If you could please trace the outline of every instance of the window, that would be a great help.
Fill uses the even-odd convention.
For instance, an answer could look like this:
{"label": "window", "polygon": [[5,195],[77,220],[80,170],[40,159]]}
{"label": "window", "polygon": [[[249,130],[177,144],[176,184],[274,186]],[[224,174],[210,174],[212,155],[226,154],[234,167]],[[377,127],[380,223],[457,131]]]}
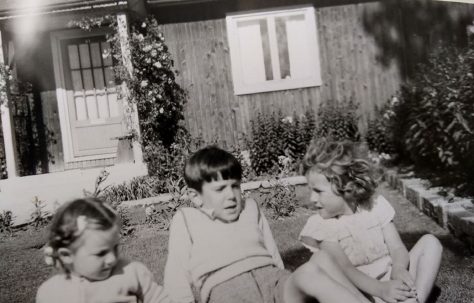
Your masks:
{"label": "window", "polygon": [[313,7],[301,7],[281,10],[261,11],[250,13],[228,15],[226,18],[234,87],[234,93],[238,95],[315,86],[321,85],[318,42],[316,30],[315,11]]}

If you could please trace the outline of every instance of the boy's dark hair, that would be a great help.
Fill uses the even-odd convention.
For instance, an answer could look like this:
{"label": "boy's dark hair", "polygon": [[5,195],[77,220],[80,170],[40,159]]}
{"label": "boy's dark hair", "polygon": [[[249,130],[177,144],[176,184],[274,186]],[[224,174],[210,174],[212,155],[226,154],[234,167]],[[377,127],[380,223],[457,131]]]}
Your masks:
{"label": "boy's dark hair", "polygon": [[242,180],[242,167],[238,160],[230,153],[215,146],[208,146],[201,149],[194,153],[186,162],[184,169],[184,178],[188,186],[189,187],[201,192],[203,183],[221,179],[226,180],[231,179]]}

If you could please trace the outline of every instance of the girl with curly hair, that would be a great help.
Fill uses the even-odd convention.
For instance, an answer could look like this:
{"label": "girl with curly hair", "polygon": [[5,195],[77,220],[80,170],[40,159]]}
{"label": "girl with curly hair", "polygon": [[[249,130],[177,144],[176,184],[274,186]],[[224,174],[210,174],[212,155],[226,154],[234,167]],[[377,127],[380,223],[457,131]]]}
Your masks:
{"label": "girl with curly hair", "polygon": [[[354,143],[348,141],[334,142],[323,139],[311,144],[304,158],[303,167],[311,192],[310,200],[314,203],[317,213],[309,218],[299,237],[305,247],[311,250],[315,255],[324,252],[333,257],[345,276],[333,275],[334,279],[344,284],[351,283],[376,302],[426,302],[433,286],[440,266],[442,247],[438,239],[431,235],[423,235],[409,253],[393,223],[395,212],[389,202],[381,195],[375,197],[376,184],[371,166]],[[326,267],[326,272],[341,272]]]}

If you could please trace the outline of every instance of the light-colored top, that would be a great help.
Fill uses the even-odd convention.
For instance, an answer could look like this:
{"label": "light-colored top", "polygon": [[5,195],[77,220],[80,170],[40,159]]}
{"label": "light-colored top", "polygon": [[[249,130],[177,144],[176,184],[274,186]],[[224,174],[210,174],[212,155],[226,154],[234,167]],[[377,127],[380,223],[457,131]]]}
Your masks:
{"label": "light-colored top", "polygon": [[[383,196],[379,196],[374,200],[374,204],[371,210],[361,210],[352,215],[346,215],[336,218],[324,219],[318,214],[310,217],[300,234],[300,241],[303,236],[311,238],[319,242],[326,241],[338,242],[352,264],[371,276],[375,278],[382,276],[388,271],[391,264],[388,248],[385,242],[382,228],[393,220],[395,213],[394,209]],[[303,243],[309,249],[314,252],[319,249]]]}
{"label": "light-colored top", "polygon": [[275,265],[283,269],[284,266],[267,221],[254,200],[248,199],[237,221],[229,223],[211,219],[207,213],[195,208],[184,208],[177,212],[173,218],[170,228],[168,260],[165,268],[164,287],[174,302],[186,303],[195,301],[192,288],[199,292],[202,302],[206,302],[213,287],[244,272],[260,267],[271,265]]}
{"label": "light-colored top", "polygon": [[36,298],[36,303],[67,303],[116,302],[113,298],[119,296],[136,295],[136,302],[151,303],[167,303],[171,302],[161,286],[154,281],[152,274],[143,263],[135,262],[128,262],[124,260],[120,260],[109,278],[101,281],[88,281],[87,279],[71,274],[69,278],[64,274],[59,274],[55,275],[43,283],[38,290]]}

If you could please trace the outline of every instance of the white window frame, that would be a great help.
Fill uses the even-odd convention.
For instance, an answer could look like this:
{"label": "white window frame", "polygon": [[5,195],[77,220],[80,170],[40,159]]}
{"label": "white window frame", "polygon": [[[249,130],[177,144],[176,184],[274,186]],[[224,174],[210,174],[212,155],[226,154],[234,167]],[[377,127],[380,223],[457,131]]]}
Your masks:
{"label": "white window frame", "polygon": [[[230,53],[234,91],[235,95],[240,95],[265,92],[319,86],[322,84],[320,70],[319,49],[316,22],[316,13],[313,6],[306,6],[302,7],[293,7],[289,8],[228,14],[226,17],[227,31]],[[275,21],[276,17],[296,16],[297,15],[304,15],[304,24],[308,33],[306,39],[308,50],[307,66],[315,68],[309,68],[309,75],[303,78],[290,79],[281,79],[280,72],[280,60],[278,52],[278,44],[276,36]],[[244,82],[243,67],[244,64],[241,53],[241,47],[239,39],[239,34],[238,23],[248,21],[256,20],[267,19],[271,66],[273,74],[273,79],[250,83]]]}

